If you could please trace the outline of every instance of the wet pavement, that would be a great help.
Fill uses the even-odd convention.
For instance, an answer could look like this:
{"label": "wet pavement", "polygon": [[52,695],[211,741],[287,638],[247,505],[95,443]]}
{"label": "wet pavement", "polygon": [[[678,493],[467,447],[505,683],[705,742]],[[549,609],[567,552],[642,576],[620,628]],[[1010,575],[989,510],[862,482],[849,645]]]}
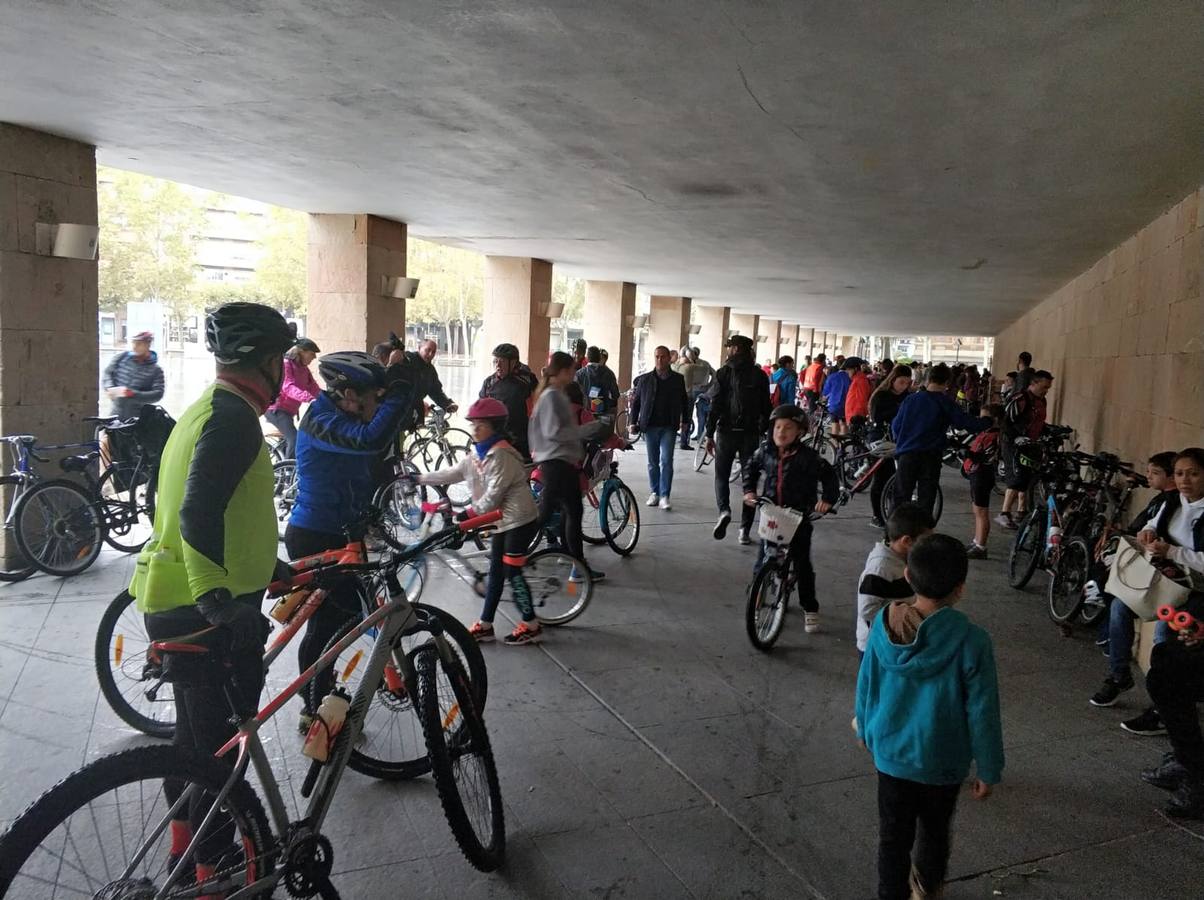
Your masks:
{"label": "wet pavement", "polygon": [[[345,898],[596,897],[612,898],[869,897],[874,891],[877,820],[874,767],[849,732],[856,664],[853,623],[857,577],[874,537],[864,496],[817,526],[814,550],[823,615],[823,633],[806,636],[796,606],[772,655],[752,650],[744,634],[743,605],[755,550],[710,538],[714,502],[709,468],[696,475],[679,454],[672,512],[642,507],[643,531],[635,555],[621,560],[604,547],[589,549],[592,564],[608,573],[585,614],[535,647],[484,646],[489,673],[487,721],[498,761],[508,825],[508,860],[502,871],[486,876],[471,869],[454,848],[429,777],[397,785],[347,772],[324,830],[335,846],[335,882]],[[985,804],[963,797],[956,821],[948,898],[1199,897],[1202,823],[1185,830],[1160,815],[1163,795],[1136,777],[1168,747],[1164,738],[1135,738],[1117,727],[1145,702],[1140,687],[1108,711],[1087,704],[1107,669],[1085,630],[1066,638],[1046,619],[1043,575],[1025,592],[1012,591],[1003,579],[1008,536],[994,534],[988,561],[973,562],[965,611],[993,634],[1000,674],[1007,762],[1004,783]],[[133,560],[107,551],[90,571],[69,581],[43,576],[0,588],[0,826],[45,789],[88,760],[149,739],[124,726],[100,697],[93,665],[93,641],[103,608],[127,581]],[[464,584],[436,565],[422,597],[472,621],[479,602]],[[299,742],[287,708],[267,735],[271,755],[299,789]],[[945,530],[964,540],[971,529],[965,481],[947,469]],[[646,494],[643,449],[625,455],[620,470],[642,501]],[[286,655],[273,682],[296,670]]]}

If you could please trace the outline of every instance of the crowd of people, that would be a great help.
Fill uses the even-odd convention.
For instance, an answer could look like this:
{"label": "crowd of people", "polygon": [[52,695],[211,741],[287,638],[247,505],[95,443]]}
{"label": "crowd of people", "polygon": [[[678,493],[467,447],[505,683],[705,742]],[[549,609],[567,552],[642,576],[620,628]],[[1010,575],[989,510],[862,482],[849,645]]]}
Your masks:
{"label": "crowd of people", "polygon": [[[858,579],[854,634],[859,661],[853,729],[873,757],[879,778],[879,897],[937,896],[948,864],[950,826],[961,785],[974,767],[971,795],[984,800],[1002,777],[1003,757],[998,691],[990,636],[955,608],[965,592],[969,560],[985,557],[997,458],[1003,460],[1008,490],[997,523],[1014,528],[1032,470],[1021,448],[1042,433],[1053,376],[1023,355],[998,401],[978,370],[843,358],[807,357],[800,374],[789,356],[766,368],[755,364],[752,340],[736,334],[717,370],[691,348],[655,347],[653,368],[636,378],[625,401],[630,433],[645,437],[650,506],[672,510],[674,450],[704,439],[715,460],[716,540],[725,538],[732,520],[730,475],[741,464],[739,543],[752,544],[756,507],[766,502],[801,514],[788,548],[808,634],[821,629],[809,520],[830,511],[841,491],[834,468],[804,441],[822,397],[835,435],[864,427],[868,440],[894,439],[894,456],[871,485],[872,524],[880,530]],[[454,411],[433,365],[433,341],[409,352],[389,341],[368,352],[328,351],[294,335],[278,313],[253,303],[223,306],[206,319],[206,343],[217,360],[216,380],[182,415],[163,452],[154,529],[130,587],[153,638],[214,633],[234,661],[234,680],[246,711],[253,709],[264,679],[259,659],[268,628],[259,606],[265,585],[288,568],[276,553],[271,471],[257,418],[264,415],[293,441],[299,485],[283,542],[290,559],[342,546],[379,485],[379,460],[422,415],[427,399]],[[493,349],[493,367],[465,415],[472,428],[471,454],[449,468],[416,476],[428,484],[468,483],[472,512],[502,511],[492,536],[482,612],[469,631],[478,642],[495,641],[495,613],[507,585],[522,617],[503,641],[509,645],[535,644],[544,637],[522,571],[535,532],[559,516],[559,542],[587,568],[582,543],[582,465],[591,442],[627,442],[613,430],[625,400],[600,348],[583,345],[551,353],[538,378],[511,343]],[[1153,723],[1137,733],[1169,733],[1173,751],[1141,777],[1172,792],[1168,813],[1204,819],[1204,743],[1194,705],[1204,697],[1204,641],[1198,631],[1159,629],[1147,679]],[[1155,558],[1204,573],[1204,449],[1151,457],[1147,474],[1157,494],[1130,530]],[[936,531],[931,507],[950,427],[975,434],[962,468],[970,483],[975,536],[967,543]],[[185,679],[176,685],[178,742],[210,754],[234,733],[217,686]],[[1091,703],[1108,707],[1135,685],[1130,660],[1136,619],[1122,603],[1113,602],[1102,644],[1109,654],[1109,676]],[[297,657],[302,669],[312,664],[344,621],[362,608],[358,582],[349,578],[309,620]],[[115,401],[151,397],[156,390],[148,339],[138,336],[133,353],[113,361],[105,375]],[[172,826],[172,843],[187,846],[196,809],[184,809]],[[883,492],[892,473],[900,487],[890,517],[883,517]],[[1204,616],[1204,594],[1194,591],[1183,608]],[[318,710],[308,702],[299,725],[307,730]],[[760,540],[752,571],[763,566],[768,547]],[[310,696],[320,698],[331,686],[329,673]],[[532,466],[541,485],[537,504],[531,489]],[[201,858],[198,878],[217,861]],[[321,387],[309,372],[316,358]]]}

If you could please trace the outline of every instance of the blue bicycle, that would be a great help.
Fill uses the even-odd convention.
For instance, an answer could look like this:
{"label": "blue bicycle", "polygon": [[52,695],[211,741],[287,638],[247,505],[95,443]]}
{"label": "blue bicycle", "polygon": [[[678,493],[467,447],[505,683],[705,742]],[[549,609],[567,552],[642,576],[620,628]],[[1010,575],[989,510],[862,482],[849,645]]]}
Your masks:
{"label": "blue bicycle", "polygon": [[[618,463],[610,450],[598,449],[589,454],[586,469],[582,474],[583,504],[585,508],[582,523],[582,539],[587,543],[598,545],[607,544],[616,553],[622,556],[629,556],[637,545],[640,532],[639,505],[633,492],[618,475]],[[533,551],[545,539],[553,546],[558,545],[560,532],[560,513],[556,512],[536,534],[529,549]],[[531,479],[532,491],[538,501],[542,486],[537,477]]]}

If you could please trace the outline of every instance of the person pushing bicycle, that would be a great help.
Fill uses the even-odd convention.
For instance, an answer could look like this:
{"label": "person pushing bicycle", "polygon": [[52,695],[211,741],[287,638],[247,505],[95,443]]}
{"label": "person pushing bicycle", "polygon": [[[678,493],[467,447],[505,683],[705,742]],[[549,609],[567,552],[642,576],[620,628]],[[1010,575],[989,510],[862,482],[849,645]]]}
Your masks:
{"label": "person pushing bicycle", "polygon": [[[209,647],[212,652],[187,663],[188,654],[169,655],[165,675],[174,683],[176,714],[175,743],[209,757],[236,732],[230,718],[232,700],[241,716],[254,713],[264,678],[261,653],[270,627],[260,608],[265,587],[288,565],[278,562],[273,471],[258,419],[279,394],[283,377],[283,355],[295,339],[280,313],[257,303],[231,303],[221,307],[206,318],[206,346],[216,359],[216,379],[181,416],[162,451],[153,531],[137,561],[130,589],[152,640],[173,639]],[[233,852],[232,827],[215,829],[197,850],[197,881],[209,879],[225,853]],[[191,801],[187,817],[171,821],[171,853],[177,857],[185,851],[208,806],[199,792]],[[180,785],[167,781],[164,790],[171,804],[179,797]],[[228,665],[233,690],[227,695],[218,665]]]}
{"label": "person pushing bicycle", "polygon": [[[744,503],[753,507],[761,496],[778,506],[792,509],[802,514],[802,520],[790,543],[789,554],[798,575],[797,584],[800,602],[805,614],[805,631],[810,634],[819,631],[819,606],[816,596],[815,573],[810,556],[812,528],[809,518],[811,511],[821,514],[829,512],[839,496],[839,485],[835,471],[815,450],[801,443],[807,431],[808,416],[804,410],[795,404],[782,404],[773,410],[770,417],[770,433],[753,455],[744,477]],[[766,543],[762,540],[753,573],[759,571],[766,557]],[[758,494],[758,482],[763,474],[764,482]],[[818,486],[822,486],[822,494],[817,497]]]}

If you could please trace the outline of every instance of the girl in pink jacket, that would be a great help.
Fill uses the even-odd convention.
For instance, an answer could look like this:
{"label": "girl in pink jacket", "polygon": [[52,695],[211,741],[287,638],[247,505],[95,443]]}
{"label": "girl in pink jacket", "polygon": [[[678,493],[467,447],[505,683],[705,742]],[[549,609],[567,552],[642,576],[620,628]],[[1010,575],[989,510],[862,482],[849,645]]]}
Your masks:
{"label": "girl in pink jacket", "polygon": [[293,460],[297,433],[295,421],[302,403],[310,402],[317,398],[320,389],[308,366],[321,351],[315,342],[302,337],[285,355],[282,386],[277,401],[264,413],[264,418],[280,432],[284,439],[284,458]]}

